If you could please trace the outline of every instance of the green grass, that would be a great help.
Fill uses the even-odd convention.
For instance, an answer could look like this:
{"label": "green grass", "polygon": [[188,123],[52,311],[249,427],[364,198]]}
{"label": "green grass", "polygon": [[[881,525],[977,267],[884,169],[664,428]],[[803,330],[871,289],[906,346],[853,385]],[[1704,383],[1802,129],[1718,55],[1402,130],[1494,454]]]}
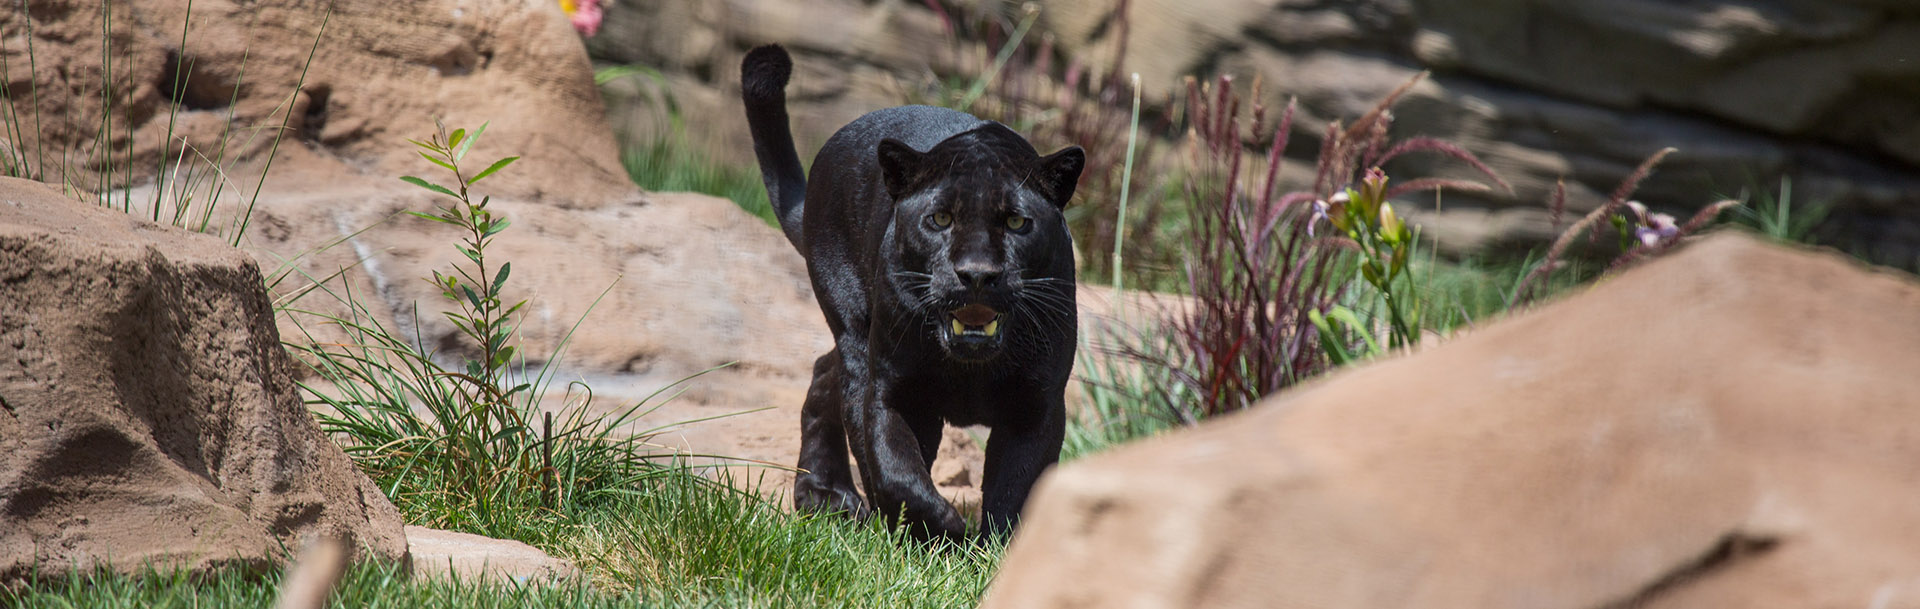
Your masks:
{"label": "green grass", "polygon": [[[960,607],[975,605],[997,568],[1002,547],[923,546],[874,522],[854,523],[841,518],[795,515],[753,494],[681,477],[641,485],[622,499],[582,513],[568,523],[551,522],[526,540],[554,554],[576,561],[590,581],[531,587],[494,582],[452,582],[409,578],[391,565],[363,565],[353,568],[334,593],[338,607]],[[0,607],[264,607],[278,588],[279,574],[258,575],[232,569],[203,577],[154,572],[126,575],[97,572],[57,577],[21,591],[0,591]]]}
{"label": "green grass", "polygon": [[727,198],[771,225],[777,225],[777,221],[758,171],[751,167],[722,163],[699,152],[700,148],[683,137],[663,137],[648,143],[631,145],[623,151],[621,159],[632,180],[642,188],[652,191],[673,192],[677,191],[696,192]]}

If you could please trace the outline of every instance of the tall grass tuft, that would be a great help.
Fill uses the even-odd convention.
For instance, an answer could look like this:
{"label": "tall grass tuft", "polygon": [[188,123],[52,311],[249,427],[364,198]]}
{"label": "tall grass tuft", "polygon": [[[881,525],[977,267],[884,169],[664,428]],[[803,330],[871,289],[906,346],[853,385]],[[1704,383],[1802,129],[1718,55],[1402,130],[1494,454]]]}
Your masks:
{"label": "tall grass tuft", "polygon": [[[1290,103],[1270,132],[1264,122],[1265,107],[1256,100],[1250,119],[1244,116],[1230,77],[1220,77],[1207,86],[1188,80],[1189,145],[1195,170],[1186,190],[1194,209],[1194,238],[1187,254],[1185,293],[1192,297],[1191,310],[1172,312],[1164,322],[1173,347],[1158,353],[1139,352],[1168,377],[1167,399],[1187,402],[1164,405],[1183,422],[1247,407],[1260,398],[1321,372],[1328,365],[1308,313],[1329,309],[1345,288],[1343,248],[1337,242],[1311,235],[1313,193],[1278,191],[1280,165],[1294,117]],[[1247,144],[1265,139],[1272,138],[1265,162],[1247,167]]]}

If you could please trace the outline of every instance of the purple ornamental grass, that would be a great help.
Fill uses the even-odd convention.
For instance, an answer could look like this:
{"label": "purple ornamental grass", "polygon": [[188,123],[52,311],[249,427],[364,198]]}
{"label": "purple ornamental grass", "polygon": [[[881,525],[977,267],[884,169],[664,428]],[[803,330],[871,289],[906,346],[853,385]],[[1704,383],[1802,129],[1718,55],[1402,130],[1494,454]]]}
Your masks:
{"label": "purple ornamental grass", "polygon": [[[1645,206],[1629,198],[1664,158],[1678,150],[1668,147],[1653,153],[1615,187],[1607,202],[1587,214],[1557,237],[1540,264],[1527,274],[1516,287],[1509,303],[1509,308],[1525,306],[1538,296],[1538,285],[1563,265],[1564,254],[1576,239],[1585,233],[1591,239],[1600,235],[1601,219],[1613,219],[1616,229],[1626,236],[1622,254],[1609,263],[1606,273],[1617,272],[1641,260],[1660,255],[1679,243],[1687,236],[1705,227],[1726,210],[1740,204],[1737,200],[1721,200],[1703,208],[1685,223],[1676,226],[1673,218],[1666,214],[1649,212]],[[1565,207],[1565,184],[1557,185],[1549,205],[1556,215]]]}
{"label": "purple ornamental grass", "polygon": [[[1240,99],[1233,93],[1232,78],[1223,76],[1207,87],[1188,80],[1189,147],[1195,172],[1187,187],[1195,224],[1193,246],[1187,253],[1185,286],[1192,303],[1165,321],[1168,349],[1130,349],[1132,354],[1163,372],[1165,387],[1151,393],[1164,398],[1166,409],[1183,422],[1248,407],[1261,398],[1319,374],[1332,366],[1310,314],[1327,314],[1347,293],[1361,248],[1342,234],[1316,234],[1316,222],[1367,175],[1377,176],[1370,184],[1383,189],[1387,182],[1379,166],[1408,153],[1435,153],[1461,160],[1504,189],[1511,188],[1478,159],[1456,144],[1424,136],[1396,141],[1388,137],[1392,105],[1424,77],[1423,73],[1399,87],[1351,125],[1330,124],[1319,156],[1312,190],[1279,193],[1281,163],[1291,132],[1296,104],[1290,101],[1270,134],[1262,133],[1266,111],[1257,93],[1243,137]],[[1419,178],[1386,189],[1380,199],[1425,189],[1491,190],[1486,183],[1448,178]],[[1247,144],[1271,138],[1264,163],[1243,176]]]}

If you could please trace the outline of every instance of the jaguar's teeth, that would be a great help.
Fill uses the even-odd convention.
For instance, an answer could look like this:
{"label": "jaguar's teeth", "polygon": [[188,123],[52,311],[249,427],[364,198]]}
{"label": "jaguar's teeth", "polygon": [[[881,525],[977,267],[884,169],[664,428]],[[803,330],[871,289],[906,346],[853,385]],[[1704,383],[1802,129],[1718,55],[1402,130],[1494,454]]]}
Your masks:
{"label": "jaguar's teeth", "polygon": [[999,327],[997,318],[985,325],[985,334],[990,337],[997,335]]}
{"label": "jaguar's teeth", "polygon": [[952,334],[959,335],[964,333],[965,329],[962,323],[957,319],[951,319],[951,330]]}

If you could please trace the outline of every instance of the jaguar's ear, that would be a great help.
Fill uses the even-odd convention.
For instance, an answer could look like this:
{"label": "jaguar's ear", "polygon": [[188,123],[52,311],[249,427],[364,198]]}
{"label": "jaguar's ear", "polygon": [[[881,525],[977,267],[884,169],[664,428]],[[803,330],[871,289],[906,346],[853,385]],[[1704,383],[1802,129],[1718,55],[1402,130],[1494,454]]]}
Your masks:
{"label": "jaguar's ear", "polygon": [[890,194],[896,201],[908,195],[914,179],[920,168],[924,155],[898,140],[889,138],[881,140],[876,149],[877,159],[885,186]]}
{"label": "jaguar's ear", "polygon": [[1085,155],[1083,149],[1077,146],[1071,146],[1041,159],[1040,166],[1036,176],[1043,191],[1056,206],[1064,208],[1071,199],[1077,187],[1077,183],[1085,164]]}

